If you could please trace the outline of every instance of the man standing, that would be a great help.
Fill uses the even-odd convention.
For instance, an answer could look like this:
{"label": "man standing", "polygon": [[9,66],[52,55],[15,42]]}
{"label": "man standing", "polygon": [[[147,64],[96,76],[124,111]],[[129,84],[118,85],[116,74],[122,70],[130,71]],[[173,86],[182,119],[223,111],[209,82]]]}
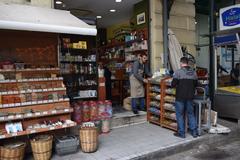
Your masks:
{"label": "man standing", "polygon": [[195,71],[188,65],[188,60],[186,57],[182,57],[180,60],[181,69],[180,69],[176,71],[175,72],[173,76],[172,87],[176,87],[176,99],[175,106],[176,114],[178,129],[177,133],[174,133],[174,135],[181,138],[185,138],[185,124],[184,115],[186,111],[189,126],[191,133],[191,134],[194,138],[197,137],[197,128],[196,119],[194,115],[193,103],[193,99],[195,91],[195,88],[197,84],[197,75]]}
{"label": "man standing", "polygon": [[231,78],[231,84],[235,86],[238,85],[239,85],[240,70],[240,64],[238,63],[236,63],[235,68],[232,69],[230,74]]}
{"label": "man standing", "polygon": [[149,70],[147,63],[148,58],[146,54],[144,53],[145,54],[141,54],[138,59],[134,62],[132,71],[130,75],[130,92],[132,101],[131,102],[132,106],[132,110],[134,114],[138,114],[137,104],[137,100],[140,100],[140,106],[141,110],[145,110],[145,106],[144,98],[145,96],[144,83],[147,83],[148,81],[147,77],[151,77],[152,76]]}

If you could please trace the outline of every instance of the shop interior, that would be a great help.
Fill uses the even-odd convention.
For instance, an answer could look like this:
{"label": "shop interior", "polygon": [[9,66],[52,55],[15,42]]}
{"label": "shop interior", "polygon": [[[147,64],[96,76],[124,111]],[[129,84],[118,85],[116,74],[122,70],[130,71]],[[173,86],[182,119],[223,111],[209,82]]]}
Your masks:
{"label": "shop interior", "polygon": [[[149,9],[147,0],[115,1],[92,1],[85,0],[80,3],[76,1],[55,1],[55,8],[58,9],[69,10],[74,15],[86,22],[97,26],[98,34],[96,38],[96,45],[92,47],[96,49],[96,53],[97,63],[100,68],[104,69],[105,84],[106,90],[106,99],[113,101],[114,111],[119,112],[126,111],[122,108],[124,99],[130,96],[129,75],[132,63],[136,60],[138,54],[144,53],[148,53],[148,9]],[[61,66],[65,69],[66,64],[60,63]],[[103,95],[99,90],[98,95]],[[77,70],[75,74],[79,74]],[[82,79],[83,81],[88,79]],[[75,99],[77,99],[75,95]]]}

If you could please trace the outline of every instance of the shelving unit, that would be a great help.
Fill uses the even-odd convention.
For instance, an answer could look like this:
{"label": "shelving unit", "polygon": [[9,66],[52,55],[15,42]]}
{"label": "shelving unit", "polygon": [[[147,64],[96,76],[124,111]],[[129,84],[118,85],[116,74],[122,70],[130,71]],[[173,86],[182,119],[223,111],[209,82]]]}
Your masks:
{"label": "shelving unit", "polygon": [[[177,131],[177,127],[175,109],[174,105],[175,99],[175,89],[171,88],[170,84],[172,79],[170,78],[163,78],[160,83],[154,82],[152,82],[148,83],[147,88],[147,120],[150,122],[161,126],[172,130]],[[152,117],[156,117],[156,114],[157,113],[153,113],[154,110],[157,111],[158,108],[160,112],[160,113],[158,117],[160,119],[155,119]],[[156,109],[154,109],[152,108],[156,108]]]}
{"label": "shelving unit", "polygon": [[[38,68],[34,69],[30,68],[31,69],[7,70],[1,69],[0,72],[7,78],[11,72],[11,79],[7,79],[0,81],[0,132],[0,139],[13,138],[11,137],[21,136],[65,128],[68,128],[76,125],[76,123],[71,120],[71,112],[73,112],[73,108],[70,108],[69,99],[66,95],[66,89],[63,83],[63,77],[57,77],[60,73],[60,68]],[[15,126],[15,129],[13,129],[16,123],[21,124],[22,130]],[[22,79],[15,79],[20,72]],[[32,77],[27,79],[26,77],[30,77],[31,75]],[[12,127],[8,127],[8,125],[12,125]],[[36,74],[32,74],[33,71]],[[44,71],[49,71],[47,73]]]}
{"label": "shelving unit", "polygon": [[[67,93],[68,97],[72,100],[84,98],[86,97],[90,99],[97,99],[98,95],[98,75],[97,54],[97,50],[95,49],[96,45],[96,37],[92,36],[61,35],[60,40],[61,38],[60,53],[60,62],[61,74],[64,79],[64,83],[67,88]],[[81,93],[85,91],[89,91],[89,96],[82,96]],[[91,90],[91,95],[90,93]]]}

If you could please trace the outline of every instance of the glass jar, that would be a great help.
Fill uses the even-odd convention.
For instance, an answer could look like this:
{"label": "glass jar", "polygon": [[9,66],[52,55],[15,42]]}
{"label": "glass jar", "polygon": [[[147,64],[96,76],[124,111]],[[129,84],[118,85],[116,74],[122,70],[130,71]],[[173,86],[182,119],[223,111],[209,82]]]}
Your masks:
{"label": "glass jar", "polygon": [[105,110],[108,117],[112,117],[113,111],[112,106],[112,102],[108,100],[106,100],[105,103]]}

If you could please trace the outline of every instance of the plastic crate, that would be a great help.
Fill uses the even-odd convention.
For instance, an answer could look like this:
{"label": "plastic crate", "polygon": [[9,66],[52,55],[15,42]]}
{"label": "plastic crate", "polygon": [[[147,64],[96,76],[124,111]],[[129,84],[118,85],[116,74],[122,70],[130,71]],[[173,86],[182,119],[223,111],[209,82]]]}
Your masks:
{"label": "plastic crate", "polygon": [[79,144],[79,140],[78,137],[74,136],[64,136],[60,137],[56,137],[55,140],[55,150],[58,155],[64,155],[72,153],[77,152]]}

